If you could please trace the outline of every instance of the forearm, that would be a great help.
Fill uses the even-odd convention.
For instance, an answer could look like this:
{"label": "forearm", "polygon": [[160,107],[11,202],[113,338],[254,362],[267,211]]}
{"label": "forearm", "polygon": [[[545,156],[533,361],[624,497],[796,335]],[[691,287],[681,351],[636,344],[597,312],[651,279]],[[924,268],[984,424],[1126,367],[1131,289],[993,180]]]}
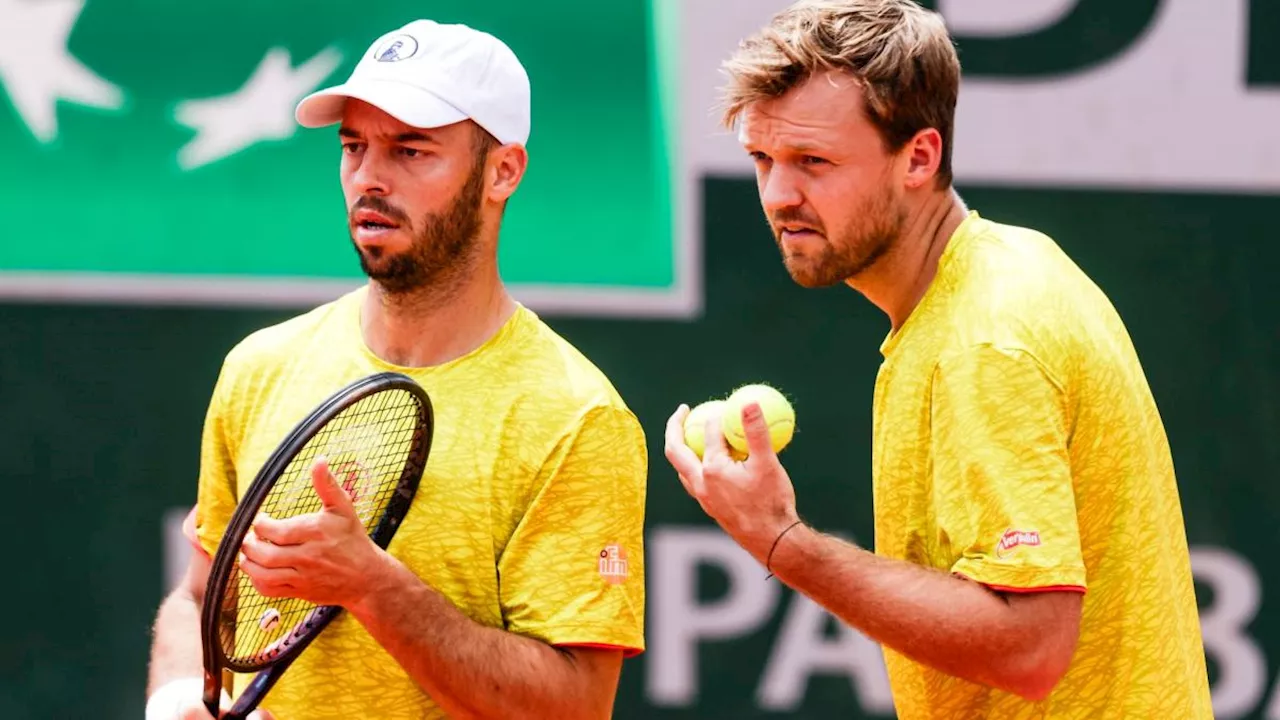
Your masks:
{"label": "forearm", "polygon": [[399,562],[383,554],[385,580],[358,603],[348,609],[379,644],[391,654],[423,690],[453,718],[496,718],[517,717],[545,718],[607,717],[610,708],[604,707],[590,715],[583,714],[590,697],[570,656],[537,640],[478,624],[459,611],[450,601],[425,584]]}
{"label": "forearm", "polygon": [[800,525],[786,534],[778,545],[770,566],[777,578],[806,595],[851,626],[857,628],[873,640],[923,664],[967,680],[1026,696],[1041,694],[1043,673],[1036,628],[1025,627],[1006,599],[980,585],[943,572],[877,556],[851,544]]}
{"label": "forearm", "polygon": [[200,629],[200,610],[197,601],[185,588],[180,588],[168,596],[159,608],[153,630],[153,639],[149,667],[147,694],[152,694],[158,688],[175,679],[203,677],[203,668]]}

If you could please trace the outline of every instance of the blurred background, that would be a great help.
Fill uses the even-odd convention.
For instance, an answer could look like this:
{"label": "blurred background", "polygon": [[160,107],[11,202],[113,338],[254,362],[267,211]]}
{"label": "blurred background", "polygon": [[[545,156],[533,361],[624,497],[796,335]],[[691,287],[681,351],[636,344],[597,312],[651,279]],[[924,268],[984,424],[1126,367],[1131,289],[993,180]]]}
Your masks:
{"label": "blurred background", "polygon": [[[330,132],[295,129],[291,111],[303,94],[344,77],[373,38],[416,17],[466,22],[501,36],[526,63],[535,90],[531,167],[503,228],[502,269],[518,295],[608,373],[645,425],[650,444],[647,653],[626,663],[617,718],[892,718],[891,698],[877,646],[772,581],[701,514],[661,457],[661,428],[671,410],[761,379],[785,389],[798,408],[798,434],[784,458],[796,482],[801,513],[821,529],[870,542],[870,397],[887,320],[849,290],[804,291],[788,280],[763,219],[746,157],[715,120],[719,62],[786,0],[393,0],[353,5],[330,0],[183,4],[172,0],[0,0],[0,481],[12,491],[0,510],[10,566],[0,577],[6,620],[0,633],[0,718],[141,718],[151,620],[187,556],[176,526],[194,498],[201,420],[223,354],[245,334],[325,301],[362,282],[346,232],[337,177],[338,145]],[[1106,291],[1128,322],[1173,443],[1218,718],[1280,719],[1280,473],[1280,285],[1274,278],[1280,259],[1280,3],[1266,0],[934,0],[956,36],[964,71],[955,148],[958,187],[968,204],[988,217],[1049,232]]]}

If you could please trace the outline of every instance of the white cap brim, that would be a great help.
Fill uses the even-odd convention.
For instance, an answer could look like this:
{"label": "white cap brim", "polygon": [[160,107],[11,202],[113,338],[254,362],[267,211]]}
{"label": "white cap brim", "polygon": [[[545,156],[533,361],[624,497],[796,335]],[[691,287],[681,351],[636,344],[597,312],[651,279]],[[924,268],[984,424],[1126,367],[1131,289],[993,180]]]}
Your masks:
{"label": "white cap brim", "polygon": [[467,119],[468,115],[433,93],[418,87],[392,80],[366,79],[342,84],[313,93],[303,99],[296,108],[295,117],[300,125],[311,128],[323,127],[341,122],[347,99],[356,99],[369,103],[408,125],[426,129],[450,125]]}

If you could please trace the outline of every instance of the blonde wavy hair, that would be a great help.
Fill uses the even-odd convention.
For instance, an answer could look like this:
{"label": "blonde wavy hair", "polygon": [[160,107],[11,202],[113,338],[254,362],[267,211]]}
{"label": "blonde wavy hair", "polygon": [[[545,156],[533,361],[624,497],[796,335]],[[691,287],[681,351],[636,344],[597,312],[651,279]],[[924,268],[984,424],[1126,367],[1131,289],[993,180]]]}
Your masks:
{"label": "blonde wavy hair", "polygon": [[801,0],[774,16],[767,26],[741,42],[735,53],[722,66],[729,79],[723,90],[723,124],[732,130],[746,107],[758,101],[782,96],[811,77],[827,70],[851,74],[864,93],[866,114],[880,132],[890,153],[898,150],[922,129],[935,128],[942,136],[942,155],[937,178],[940,187],[952,182],[952,138],[960,75],[959,58],[941,16],[909,0]]}

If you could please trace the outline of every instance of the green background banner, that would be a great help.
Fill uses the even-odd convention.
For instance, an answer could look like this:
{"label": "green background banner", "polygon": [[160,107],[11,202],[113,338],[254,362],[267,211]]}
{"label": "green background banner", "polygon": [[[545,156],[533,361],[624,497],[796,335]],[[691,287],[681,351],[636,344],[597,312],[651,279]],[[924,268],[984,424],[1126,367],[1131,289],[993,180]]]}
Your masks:
{"label": "green background banner", "polygon": [[[53,100],[81,92],[103,96],[97,105],[63,101],[52,125],[0,99],[0,192],[16,211],[0,242],[0,295],[117,295],[182,300],[202,292],[210,301],[310,303],[359,282],[361,273],[350,245],[337,175],[340,150],[336,130],[294,128],[292,108],[307,92],[343,80],[372,40],[424,11],[419,3],[377,2],[356,12],[340,1],[184,4],[125,0],[89,0],[50,64],[14,58],[6,84]],[[660,99],[658,48],[648,0],[563,0],[550,4],[441,0],[430,4],[430,16],[442,22],[462,21],[492,32],[509,44],[527,67],[533,88],[531,160],[526,179],[509,208],[499,257],[508,282],[531,295],[534,305],[571,306],[588,314],[601,296],[647,296],[653,312],[680,312],[682,293],[671,226],[668,151]],[[0,39],[40,22],[33,46],[52,53],[33,3],[20,2],[1,20]]]}

